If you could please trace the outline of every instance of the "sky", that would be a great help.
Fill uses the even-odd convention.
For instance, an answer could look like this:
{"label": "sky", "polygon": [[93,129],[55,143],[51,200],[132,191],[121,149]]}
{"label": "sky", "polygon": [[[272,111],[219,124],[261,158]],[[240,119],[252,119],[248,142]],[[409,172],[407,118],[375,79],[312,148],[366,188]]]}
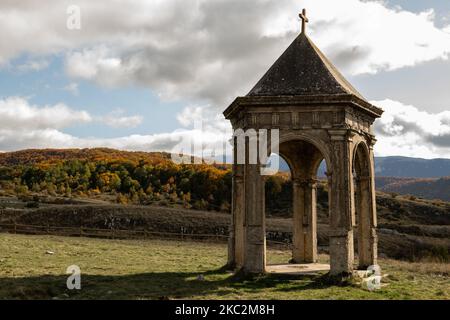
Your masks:
{"label": "sky", "polygon": [[[131,0],[41,0],[1,0],[0,8],[0,152],[31,148],[64,148],[109,147],[128,150],[169,151],[184,138],[189,137],[221,145],[228,137],[229,123],[222,117],[222,111],[238,96],[245,95],[298,34],[300,26],[298,15],[302,8],[307,8],[310,21],[307,32],[310,37],[366,99],[385,110],[385,115],[373,125],[378,141],[375,150],[377,156],[404,156],[428,158],[450,158],[450,0],[389,0],[385,1],[341,0]],[[195,126],[202,119],[203,129]]]}

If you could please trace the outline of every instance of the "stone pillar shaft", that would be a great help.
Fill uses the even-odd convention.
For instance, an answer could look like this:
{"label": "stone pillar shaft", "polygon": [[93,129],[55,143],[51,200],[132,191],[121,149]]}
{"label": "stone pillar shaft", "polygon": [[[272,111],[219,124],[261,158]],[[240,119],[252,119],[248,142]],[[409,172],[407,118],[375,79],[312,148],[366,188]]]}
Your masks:
{"label": "stone pillar shaft", "polygon": [[317,228],[316,197],[316,181],[312,179],[294,179],[293,184],[293,261],[296,263],[313,263],[317,262]]}
{"label": "stone pillar shaft", "polygon": [[245,185],[244,180],[245,164],[239,162],[237,153],[239,149],[237,146],[237,139],[233,138],[233,169],[232,192],[232,216],[230,228],[228,247],[228,265],[231,267],[241,268],[244,263],[245,231],[244,229],[245,219]]}
{"label": "stone pillar shaft", "polygon": [[356,169],[356,195],[358,200],[356,203],[356,214],[358,217],[358,255],[359,269],[366,269],[368,266],[377,264],[377,246],[376,223],[376,207],[374,181],[374,164],[372,152],[363,147],[358,147],[354,165]]}
{"label": "stone pillar shaft", "polygon": [[359,269],[363,269],[367,267],[372,264],[371,232],[372,226],[371,220],[370,189],[370,177],[359,177],[357,184],[357,190],[358,200],[356,210],[357,215],[358,213],[358,251]]}
{"label": "stone pillar shaft", "polygon": [[377,244],[378,240],[376,232],[377,222],[376,203],[376,199],[374,170],[374,156],[372,147],[370,147],[367,162],[369,176],[361,177],[360,182],[360,195],[361,193],[360,209],[361,215],[359,224],[361,244],[359,248],[359,268],[367,268],[368,266],[377,264]]}
{"label": "stone pillar shaft", "polygon": [[330,203],[329,202],[330,214],[330,232],[329,236],[330,248],[330,273],[334,275],[351,273],[353,269],[354,255],[353,232],[353,211],[353,186],[351,164],[351,142],[347,136],[347,130],[333,130],[331,138],[333,151],[332,158],[332,171],[329,177]]}
{"label": "stone pillar shaft", "polygon": [[266,260],[265,220],[264,191],[264,180],[260,173],[260,169],[259,165],[253,165],[247,164],[245,168],[245,193],[246,197],[245,206],[245,243],[244,262],[243,267],[245,272],[254,273],[261,273],[265,272]]}

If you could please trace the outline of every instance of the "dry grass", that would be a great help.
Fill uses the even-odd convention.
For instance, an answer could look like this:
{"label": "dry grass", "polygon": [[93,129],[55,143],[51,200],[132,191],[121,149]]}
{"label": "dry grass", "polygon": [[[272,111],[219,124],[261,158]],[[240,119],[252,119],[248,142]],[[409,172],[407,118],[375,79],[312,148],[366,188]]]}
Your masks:
{"label": "dry grass", "polygon": [[385,262],[392,268],[413,273],[424,275],[434,275],[450,277],[450,263],[443,263],[439,261],[429,261],[433,259],[424,259],[420,262],[408,262],[389,259],[384,259],[383,262]]}
{"label": "dry grass", "polygon": [[[226,245],[220,244],[168,241],[109,240],[47,236],[31,236],[0,234],[0,299],[148,299],[168,298],[173,299],[450,299],[450,279],[448,273],[449,264],[423,263],[411,264],[390,260],[380,260],[384,273],[389,275],[383,280],[385,285],[381,290],[369,292],[356,285],[339,286],[328,283],[322,275],[295,277],[267,275],[248,279],[238,279],[232,274],[221,269],[226,261]],[[82,273],[82,290],[75,292],[66,289],[66,267],[73,264],[80,265]],[[284,250],[269,250],[268,258],[270,263],[279,263],[288,261],[290,253]],[[324,263],[328,258],[325,254],[319,258]],[[46,254],[50,250],[55,254]]]}

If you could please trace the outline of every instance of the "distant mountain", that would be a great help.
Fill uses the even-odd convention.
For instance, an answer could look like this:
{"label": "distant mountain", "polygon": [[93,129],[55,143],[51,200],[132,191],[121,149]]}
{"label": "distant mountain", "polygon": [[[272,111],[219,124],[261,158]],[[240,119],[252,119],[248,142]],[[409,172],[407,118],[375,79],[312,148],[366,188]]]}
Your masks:
{"label": "distant mountain", "polygon": [[[375,168],[376,176],[383,177],[414,178],[438,178],[450,176],[450,159],[432,159],[430,160],[426,159],[403,157],[396,156],[394,157],[375,157]],[[326,170],[325,163],[322,163],[317,174],[322,177],[323,177]],[[289,171],[289,168],[286,162],[280,161],[280,171]]]}
{"label": "distant mountain", "polygon": [[[381,191],[402,194],[407,194],[428,199],[438,199],[446,201],[450,201],[450,159],[432,159],[430,160],[417,158],[399,157],[375,157],[376,184],[376,188]],[[318,172],[319,177],[325,177],[326,165],[322,163]],[[280,171],[289,171],[288,164],[281,160],[280,165]]]}
{"label": "distant mountain", "polygon": [[426,159],[403,157],[377,157],[375,160],[375,171],[377,176],[392,177],[422,178],[437,178],[450,176],[450,159]]}

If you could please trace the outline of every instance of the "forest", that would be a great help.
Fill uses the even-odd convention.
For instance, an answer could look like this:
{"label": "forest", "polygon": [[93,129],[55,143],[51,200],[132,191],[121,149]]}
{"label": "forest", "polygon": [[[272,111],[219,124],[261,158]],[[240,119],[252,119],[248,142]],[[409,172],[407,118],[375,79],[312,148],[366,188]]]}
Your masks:
{"label": "forest", "polygon": [[[83,197],[108,196],[118,203],[147,205],[152,204],[164,205],[177,204],[186,208],[230,212],[232,175],[229,165],[178,165],[172,162],[169,154],[161,153],[130,152],[107,149],[70,149],[68,150],[27,150],[0,155],[0,186],[2,194],[24,196],[33,194],[69,197]],[[290,193],[291,188],[288,175],[269,176],[266,188],[269,205],[283,199],[280,194]]]}

